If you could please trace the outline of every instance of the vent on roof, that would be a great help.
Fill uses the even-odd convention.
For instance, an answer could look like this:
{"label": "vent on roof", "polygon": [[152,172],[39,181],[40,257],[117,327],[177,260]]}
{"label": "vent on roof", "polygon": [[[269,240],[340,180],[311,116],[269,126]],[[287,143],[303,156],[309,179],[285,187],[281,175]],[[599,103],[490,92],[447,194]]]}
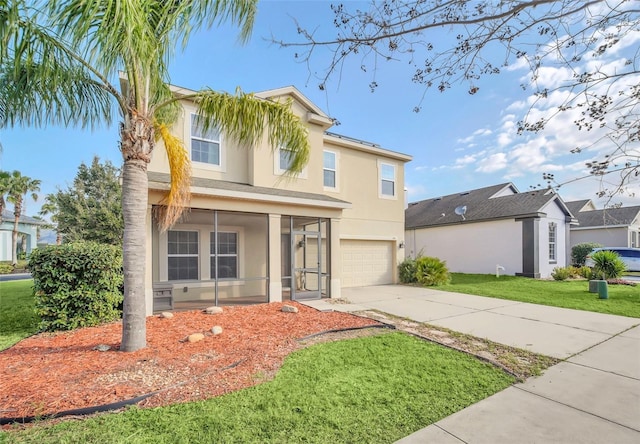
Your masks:
{"label": "vent on roof", "polygon": [[438,197],[434,199],[434,201],[438,201],[442,200],[442,197]]}
{"label": "vent on roof", "polygon": [[461,196],[469,195],[471,193],[468,191],[466,192],[460,193],[460,197]]}
{"label": "vent on roof", "polygon": [[407,205],[410,207],[411,207],[416,205],[420,202],[412,202]]}

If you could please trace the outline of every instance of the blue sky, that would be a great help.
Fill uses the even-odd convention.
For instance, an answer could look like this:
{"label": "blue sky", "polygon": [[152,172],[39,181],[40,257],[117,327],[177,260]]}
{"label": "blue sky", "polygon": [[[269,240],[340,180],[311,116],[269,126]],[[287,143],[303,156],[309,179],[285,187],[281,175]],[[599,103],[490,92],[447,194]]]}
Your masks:
{"label": "blue sky", "polygon": [[[360,70],[361,60],[349,59],[339,75],[333,76],[325,91],[318,90],[318,80],[310,73],[322,71],[326,66],[328,54],[319,50],[312,59],[310,68],[294,58],[295,49],[282,49],[268,41],[270,36],[286,41],[298,40],[294,16],[302,26],[330,37],[334,32],[329,1],[263,1],[260,6],[251,41],[243,46],[238,44],[237,31],[227,26],[201,32],[193,36],[185,52],[178,50],[170,69],[171,83],[191,89],[205,87],[232,92],[238,87],[247,92],[264,90],[293,85],[326,112],[341,123],[330,131],[376,143],[385,148],[413,155],[413,161],[406,165],[406,186],[411,201],[512,181],[521,192],[543,183],[542,172],[552,172],[560,183],[585,175],[584,161],[594,157],[597,151],[573,155],[568,152],[577,144],[595,135],[574,130],[570,115],[556,119],[542,135],[516,136],[514,124],[524,113],[530,94],[519,87],[528,71],[515,67],[497,76],[481,81],[479,94],[470,97],[464,84],[444,93],[429,91],[421,104],[424,88],[411,82],[412,69],[404,62],[379,62],[375,74]],[[120,166],[117,126],[94,131],[55,127],[41,129],[19,128],[0,131],[0,142],[3,146],[0,162],[0,170],[19,170],[25,175],[42,180],[40,201],[27,203],[27,214],[37,214],[44,196],[71,183],[81,162],[90,163],[94,155]],[[564,186],[558,191],[565,200],[592,198],[600,208],[606,201],[595,198],[600,182],[589,178]],[[640,187],[636,181],[629,190],[637,196],[620,195],[614,201],[630,205],[640,205]],[[563,72],[550,70],[543,81],[556,85]],[[347,1],[346,6],[365,8],[367,3]],[[373,94],[368,87],[374,76],[379,86]],[[628,47],[638,46],[640,31],[628,43]],[[423,109],[419,114],[411,110],[420,103]]]}

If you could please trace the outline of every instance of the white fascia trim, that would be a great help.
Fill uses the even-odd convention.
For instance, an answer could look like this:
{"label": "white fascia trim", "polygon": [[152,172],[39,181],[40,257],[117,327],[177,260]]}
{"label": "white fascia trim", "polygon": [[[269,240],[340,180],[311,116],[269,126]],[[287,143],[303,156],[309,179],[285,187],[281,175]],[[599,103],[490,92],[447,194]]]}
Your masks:
{"label": "white fascia trim", "polygon": [[[344,209],[351,209],[353,204],[340,202],[322,201],[310,199],[294,197],[263,194],[238,191],[206,188],[202,187],[192,187],[191,192],[198,195],[257,201],[297,205],[313,207]],[[171,185],[164,183],[148,182],[154,186],[149,189],[165,190],[169,190]]]}
{"label": "white fascia trim", "polygon": [[[412,160],[412,156],[392,151],[385,149],[364,144],[326,134],[323,136],[323,140],[332,144],[349,148],[369,153],[371,153],[388,158],[404,162],[408,162]],[[324,148],[328,148],[326,144]]]}
{"label": "white fascia trim", "polygon": [[600,229],[627,228],[631,228],[631,225],[622,224],[620,225],[607,225],[599,226],[581,227],[577,226],[573,227],[571,227],[571,231],[580,230],[587,230]]}
{"label": "white fascia trim", "polygon": [[341,235],[340,238],[342,240],[352,240],[375,241],[396,241],[399,239],[394,236],[379,236],[357,235]]}

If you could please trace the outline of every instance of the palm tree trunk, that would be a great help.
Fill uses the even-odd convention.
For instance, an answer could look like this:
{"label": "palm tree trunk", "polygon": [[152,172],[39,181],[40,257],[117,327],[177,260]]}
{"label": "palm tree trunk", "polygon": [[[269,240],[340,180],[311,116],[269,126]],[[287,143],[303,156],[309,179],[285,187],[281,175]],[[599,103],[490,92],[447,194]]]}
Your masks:
{"label": "palm tree trunk", "polygon": [[147,165],[150,159],[150,153],[153,148],[153,126],[147,121],[140,117],[132,118],[132,123],[130,128],[123,127],[121,148],[124,159],[122,175],[122,206],[124,222],[123,257],[124,281],[123,325],[120,350],[130,352],[146,347],[146,311],[145,288],[146,262],[146,219],[148,200],[148,192]]}
{"label": "palm tree trunk", "polygon": [[12,265],[17,265],[17,241],[19,229],[19,220],[22,208],[21,207],[21,203],[17,200],[14,207],[14,228],[12,234]]}

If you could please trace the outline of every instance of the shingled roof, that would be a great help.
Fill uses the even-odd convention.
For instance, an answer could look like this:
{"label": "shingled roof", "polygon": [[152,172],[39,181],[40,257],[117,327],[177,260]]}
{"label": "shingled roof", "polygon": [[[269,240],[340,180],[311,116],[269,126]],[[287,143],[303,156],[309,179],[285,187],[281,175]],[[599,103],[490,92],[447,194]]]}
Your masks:
{"label": "shingled roof", "polygon": [[[607,226],[626,226],[634,224],[640,216],[640,206],[629,206],[631,207],[611,208],[600,210],[578,211],[572,213],[578,220],[579,224],[577,228],[600,227]],[[574,208],[578,206],[581,201],[574,201],[566,203],[569,208]]]}
{"label": "shingled roof", "polygon": [[[425,200],[410,204],[405,213],[405,227],[409,229],[493,220],[541,215],[548,204],[556,200],[569,218],[571,213],[559,197],[551,190],[537,190],[519,193],[513,184],[505,183],[488,187]],[[455,208],[464,206],[467,208],[463,218],[455,213]],[[515,194],[505,195],[501,192],[510,188]]]}
{"label": "shingled roof", "polygon": [[[19,219],[19,223],[29,224],[34,225],[43,225],[47,223],[42,220],[36,219],[32,217],[24,215],[21,215]],[[15,216],[13,212],[6,210],[2,210],[2,221],[7,222],[14,222]]]}
{"label": "shingled roof", "polygon": [[574,216],[577,217],[579,212],[582,211],[588,211],[584,208],[591,203],[591,199],[586,199],[582,200],[568,202],[565,202],[565,203],[567,207]]}
{"label": "shingled roof", "polygon": [[[257,196],[269,196],[294,199],[302,199],[316,202],[320,205],[332,205],[338,207],[347,208],[351,208],[351,203],[322,194],[310,193],[284,189],[263,187],[225,181],[195,177],[191,177],[191,186],[204,189],[224,191],[249,194]],[[150,184],[150,188],[154,188],[154,183],[168,186],[171,180],[169,174],[164,173],[148,172],[147,174]]]}

